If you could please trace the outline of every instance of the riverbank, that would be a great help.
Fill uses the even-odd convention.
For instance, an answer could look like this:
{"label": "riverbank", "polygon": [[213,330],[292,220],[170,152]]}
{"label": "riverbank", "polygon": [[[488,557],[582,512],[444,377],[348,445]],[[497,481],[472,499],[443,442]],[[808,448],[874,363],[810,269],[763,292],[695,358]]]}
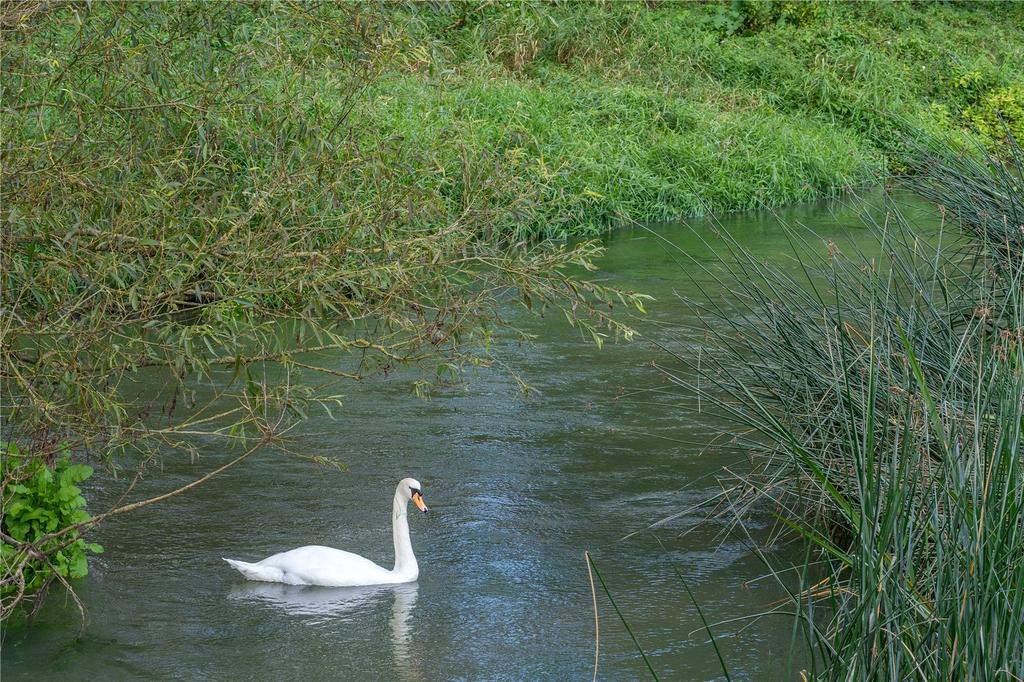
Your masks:
{"label": "riverbank", "polygon": [[[175,16],[148,5],[138,20],[148,30],[112,34],[101,50],[116,56],[117,70],[98,59],[63,63],[59,54],[74,54],[95,24],[117,15],[102,8],[88,14],[84,34],[70,21],[39,21],[31,42],[4,53],[12,78],[4,97],[17,105],[2,113],[27,141],[10,154],[29,156],[40,128],[73,129],[82,122],[67,112],[69,106],[89,108],[92,131],[78,133],[79,166],[119,167],[128,153],[143,160],[115,178],[81,180],[81,167],[59,175],[80,185],[133,182],[158,157],[198,153],[199,161],[223,166],[202,184],[212,192],[259,182],[267,159],[287,148],[292,175],[330,160],[336,169],[316,175],[317,192],[330,177],[331,191],[347,199],[311,210],[358,214],[369,223],[390,211],[367,200],[366,177],[402,186],[420,226],[439,229],[484,204],[488,236],[525,238],[597,235],[623,223],[672,221],[689,216],[779,206],[833,196],[907,170],[899,151],[904,129],[995,149],[1005,134],[999,116],[1019,139],[1024,131],[1024,5],[1013,3],[744,3],[408,3],[317,6],[316,10],[239,7],[212,12],[198,4]],[[55,80],[72,79],[74,96],[36,87],[20,90],[20,73],[29,70]],[[95,149],[90,147],[93,130],[112,134]]]}
{"label": "riverbank", "polygon": [[906,168],[897,151],[904,125],[941,137],[994,145],[1003,134],[995,113],[999,112],[1019,138],[1024,119],[1024,10],[1013,3],[958,4],[822,3],[651,3],[556,5],[423,5],[393,8],[387,15],[396,56],[371,86],[372,96],[361,111],[378,135],[395,136],[422,150],[446,176],[457,175],[465,157],[498,161],[514,169],[527,205],[502,228],[517,234],[555,236],[595,234],[627,221],[663,221],[694,215],[780,205],[835,195],[853,186],[875,183]]}

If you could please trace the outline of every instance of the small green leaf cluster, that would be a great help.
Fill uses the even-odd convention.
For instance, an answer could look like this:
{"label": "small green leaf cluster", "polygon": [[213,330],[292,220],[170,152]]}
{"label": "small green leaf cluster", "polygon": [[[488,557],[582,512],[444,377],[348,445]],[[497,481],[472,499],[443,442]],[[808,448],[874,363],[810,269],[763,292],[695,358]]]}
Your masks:
{"label": "small green leaf cluster", "polygon": [[806,0],[801,2],[772,0],[733,0],[728,7],[724,5],[715,5],[711,15],[709,25],[723,35],[738,35],[758,33],[782,22],[798,26],[814,21],[822,15],[823,4],[818,0]]}
{"label": "small green leaf cluster", "polygon": [[86,542],[76,530],[59,537],[47,539],[53,533],[89,520],[85,500],[78,485],[92,475],[93,469],[86,465],[72,463],[66,450],[60,453],[49,466],[44,459],[22,452],[14,443],[0,442],[0,464],[5,484],[2,492],[3,508],[2,528],[3,540],[0,546],[4,575],[0,596],[7,598],[19,592],[30,594],[44,588],[56,575],[72,579],[84,577],[87,573],[87,552],[99,553],[104,550],[99,544]]}
{"label": "small green leaf cluster", "polygon": [[988,148],[996,150],[1006,146],[1008,134],[1018,141],[1024,139],[1024,85],[1016,84],[1004,88],[994,89],[986,93],[977,104],[967,108],[962,116],[978,133]]}

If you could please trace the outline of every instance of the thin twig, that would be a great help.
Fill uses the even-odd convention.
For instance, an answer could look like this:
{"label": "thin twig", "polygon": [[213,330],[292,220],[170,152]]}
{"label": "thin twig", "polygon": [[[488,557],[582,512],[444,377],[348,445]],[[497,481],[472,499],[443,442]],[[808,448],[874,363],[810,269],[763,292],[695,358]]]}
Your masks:
{"label": "thin twig", "polygon": [[600,637],[599,616],[595,585],[591,568],[589,552],[585,550],[584,555],[587,568],[590,585],[594,613],[595,627],[595,642],[594,665],[593,681],[596,682],[598,673],[599,655],[599,641]]}

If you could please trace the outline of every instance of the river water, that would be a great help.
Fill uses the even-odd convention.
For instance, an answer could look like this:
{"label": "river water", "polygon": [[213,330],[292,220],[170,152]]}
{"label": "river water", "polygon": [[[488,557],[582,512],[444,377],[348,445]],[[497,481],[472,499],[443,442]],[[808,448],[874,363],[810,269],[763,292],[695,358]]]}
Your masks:
{"label": "river water", "polygon": [[[299,440],[310,453],[334,455],[349,465],[342,473],[276,454],[260,454],[191,492],[104,524],[94,536],[108,551],[91,560],[90,575],[77,586],[88,615],[83,630],[77,610],[55,591],[33,628],[8,631],[2,654],[3,680],[187,679],[192,680],[590,680],[595,659],[595,622],[584,552],[588,549],[623,614],[661,679],[703,680],[725,678],[695,609],[674,570],[680,571],[712,624],[764,612],[784,596],[744,539],[698,509],[681,514],[655,531],[623,537],[688,508],[721,490],[715,478],[724,465],[744,466],[742,455],[709,447],[720,427],[693,412],[694,405],[657,390],[664,382],[650,362],[663,357],[647,340],[606,344],[602,350],[587,342],[558,315],[522,322],[539,339],[531,345],[507,344],[497,350],[507,367],[481,368],[463,385],[423,399],[412,396],[408,377],[394,376],[351,387],[335,420],[315,417]],[[220,558],[253,560],[303,544],[324,544],[350,550],[391,566],[390,507],[395,485],[404,476],[419,478],[432,513],[409,518],[421,577],[412,585],[371,589],[299,588],[247,583]],[[676,335],[661,325],[687,321],[675,295],[691,293],[676,261],[654,234],[624,229],[608,237],[600,275],[607,283],[643,291],[657,298],[640,328],[649,338],[671,344]],[[792,622],[777,616],[719,624],[713,628],[734,680],[796,679],[802,655],[791,656]],[[649,678],[636,647],[598,584],[600,680]],[[790,246],[770,214],[740,214],[720,220],[720,226],[766,259],[785,258]],[[131,492],[137,500],[185,483],[234,455],[209,447],[196,463],[169,460]],[[784,211],[781,218],[810,225],[823,237],[858,234],[858,212],[844,204],[814,204]],[[715,239],[710,224],[655,226],[655,232],[701,259],[711,257],[699,238]],[[99,473],[92,508],[100,510],[122,492],[123,481],[103,481]],[[749,519],[754,541],[764,540],[766,520]],[[539,390],[523,396],[509,368]],[[789,548],[767,548],[783,561]]]}

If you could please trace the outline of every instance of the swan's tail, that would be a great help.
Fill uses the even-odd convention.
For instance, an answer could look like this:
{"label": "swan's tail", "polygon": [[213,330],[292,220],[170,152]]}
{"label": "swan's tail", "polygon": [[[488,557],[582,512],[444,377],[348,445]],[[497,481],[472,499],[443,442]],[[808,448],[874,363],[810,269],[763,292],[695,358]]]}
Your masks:
{"label": "swan's tail", "polygon": [[283,582],[283,572],[278,568],[224,558],[223,560],[237,570],[249,580],[269,582]]}

